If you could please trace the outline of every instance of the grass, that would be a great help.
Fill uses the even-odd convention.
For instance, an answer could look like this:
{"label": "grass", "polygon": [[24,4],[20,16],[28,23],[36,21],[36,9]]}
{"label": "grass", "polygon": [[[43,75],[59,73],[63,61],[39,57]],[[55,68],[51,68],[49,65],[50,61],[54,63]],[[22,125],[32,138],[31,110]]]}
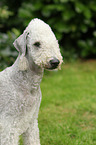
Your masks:
{"label": "grass", "polygon": [[49,72],[45,73],[43,80],[41,84],[42,96],[42,101],[39,114],[39,123],[40,135],[41,145],[96,145],[96,61],[88,61],[86,62],[80,62],[71,64],[67,64],[63,65],[62,70],[57,72]]}

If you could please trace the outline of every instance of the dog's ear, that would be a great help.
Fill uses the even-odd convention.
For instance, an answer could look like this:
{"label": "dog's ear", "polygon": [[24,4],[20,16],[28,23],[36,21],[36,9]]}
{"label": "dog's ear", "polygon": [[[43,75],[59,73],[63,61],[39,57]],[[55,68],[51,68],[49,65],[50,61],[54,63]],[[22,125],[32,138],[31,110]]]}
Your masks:
{"label": "dog's ear", "polygon": [[19,51],[20,55],[19,66],[19,70],[23,70],[21,71],[27,70],[28,66],[28,61],[26,57],[25,58],[26,52],[26,47],[27,43],[26,45],[28,33],[25,32],[17,38],[14,42],[13,44],[15,48]]}
{"label": "dog's ear", "polygon": [[22,56],[22,53],[25,57],[26,49],[26,43],[28,34],[29,33],[25,32],[17,38],[14,42],[13,44],[15,48],[19,51]]}

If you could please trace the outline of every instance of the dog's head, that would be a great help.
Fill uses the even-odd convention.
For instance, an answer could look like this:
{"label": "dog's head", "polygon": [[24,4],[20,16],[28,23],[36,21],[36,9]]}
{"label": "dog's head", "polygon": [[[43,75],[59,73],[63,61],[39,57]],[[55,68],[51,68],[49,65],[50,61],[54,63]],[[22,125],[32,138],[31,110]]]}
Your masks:
{"label": "dog's head", "polygon": [[[19,62],[23,64],[23,69],[22,69],[22,65],[20,66],[22,71],[27,69],[28,64],[28,62],[30,67],[32,62],[39,67],[46,69],[53,69],[60,68],[60,66],[62,62],[62,57],[60,51],[58,42],[56,38],[49,25],[45,23],[41,20],[36,18],[31,21],[25,30],[23,34],[18,37],[13,44],[15,44],[14,45],[20,53],[21,57],[21,62]],[[26,61],[26,67],[24,67],[24,61]]]}

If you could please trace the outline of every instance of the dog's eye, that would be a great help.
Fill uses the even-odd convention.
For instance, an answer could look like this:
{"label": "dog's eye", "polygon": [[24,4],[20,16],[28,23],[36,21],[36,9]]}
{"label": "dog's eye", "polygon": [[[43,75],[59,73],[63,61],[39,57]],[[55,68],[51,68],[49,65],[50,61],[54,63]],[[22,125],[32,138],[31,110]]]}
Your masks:
{"label": "dog's eye", "polygon": [[41,43],[40,45],[40,42],[36,42],[35,41],[34,46],[39,47],[40,47]]}

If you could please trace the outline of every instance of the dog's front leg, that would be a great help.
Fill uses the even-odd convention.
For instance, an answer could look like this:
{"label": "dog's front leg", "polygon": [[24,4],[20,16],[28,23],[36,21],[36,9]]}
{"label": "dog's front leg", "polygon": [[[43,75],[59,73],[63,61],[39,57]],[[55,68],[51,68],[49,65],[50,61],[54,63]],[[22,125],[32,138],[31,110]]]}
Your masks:
{"label": "dog's front leg", "polygon": [[15,129],[10,128],[6,128],[1,131],[3,132],[0,132],[0,145],[18,145],[19,143],[19,136],[16,131],[13,130]]}
{"label": "dog's front leg", "polygon": [[36,119],[31,125],[30,123],[30,126],[24,134],[23,132],[23,141],[24,145],[40,145],[39,133],[38,122]]}

